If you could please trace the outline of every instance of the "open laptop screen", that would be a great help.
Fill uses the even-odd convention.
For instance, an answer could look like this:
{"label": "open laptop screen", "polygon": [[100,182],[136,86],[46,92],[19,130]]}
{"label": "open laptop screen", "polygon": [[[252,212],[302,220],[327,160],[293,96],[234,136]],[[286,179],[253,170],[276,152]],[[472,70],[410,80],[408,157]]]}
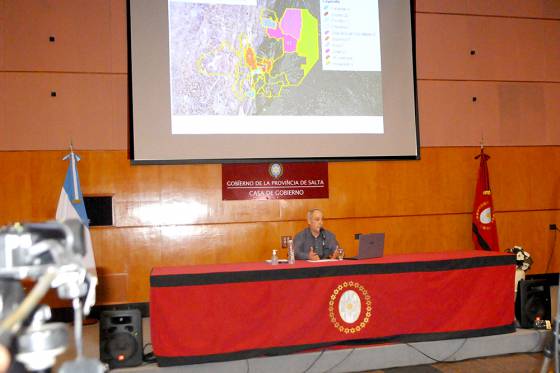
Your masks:
{"label": "open laptop screen", "polygon": [[381,257],[383,256],[384,248],[384,233],[373,233],[369,234],[361,234],[359,238],[358,255],[355,257],[346,258],[349,259],[367,259]]}

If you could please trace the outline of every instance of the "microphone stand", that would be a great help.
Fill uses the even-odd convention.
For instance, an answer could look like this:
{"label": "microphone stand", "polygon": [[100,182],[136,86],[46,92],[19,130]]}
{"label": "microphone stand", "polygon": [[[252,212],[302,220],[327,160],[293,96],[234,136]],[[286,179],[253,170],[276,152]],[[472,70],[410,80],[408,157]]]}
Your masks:
{"label": "microphone stand", "polygon": [[558,353],[559,351],[559,347],[560,305],[560,273],[559,275],[559,283],[557,297],[557,306],[556,313],[553,324],[553,330],[548,334],[545,342],[544,353],[544,359],[541,368],[540,373],[547,373],[552,359],[554,359],[554,372],[559,373],[560,366],[559,361],[559,357]]}

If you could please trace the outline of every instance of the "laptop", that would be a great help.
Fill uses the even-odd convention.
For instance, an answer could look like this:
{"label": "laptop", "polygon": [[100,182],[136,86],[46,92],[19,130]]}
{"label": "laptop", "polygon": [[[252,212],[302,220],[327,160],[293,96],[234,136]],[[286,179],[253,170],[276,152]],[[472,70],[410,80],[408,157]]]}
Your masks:
{"label": "laptop", "polygon": [[354,257],[343,258],[345,259],[353,260],[364,259],[377,258],[383,256],[384,248],[384,233],[372,233],[370,234],[362,234],[359,236],[358,255]]}

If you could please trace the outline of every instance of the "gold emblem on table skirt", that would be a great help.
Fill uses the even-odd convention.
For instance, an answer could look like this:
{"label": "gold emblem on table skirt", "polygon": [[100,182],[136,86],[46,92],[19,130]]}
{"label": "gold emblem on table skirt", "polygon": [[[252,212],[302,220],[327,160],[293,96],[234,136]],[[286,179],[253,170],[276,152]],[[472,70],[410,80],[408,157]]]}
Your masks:
{"label": "gold emblem on table skirt", "polygon": [[365,328],[371,317],[372,313],[372,306],[371,297],[363,285],[353,281],[346,281],[336,287],[330,297],[329,306],[329,317],[332,324],[339,332],[347,334],[353,334],[359,332]]}

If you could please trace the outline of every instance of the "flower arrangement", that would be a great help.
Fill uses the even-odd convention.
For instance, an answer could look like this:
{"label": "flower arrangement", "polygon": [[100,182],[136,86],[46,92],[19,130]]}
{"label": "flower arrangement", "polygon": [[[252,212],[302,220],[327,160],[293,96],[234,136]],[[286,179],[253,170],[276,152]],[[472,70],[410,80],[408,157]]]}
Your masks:
{"label": "flower arrangement", "polygon": [[529,270],[533,262],[533,260],[530,254],[523,249],[523,247],[519,246],[514,246],[513,248],[509,248],[504,251],[516,255],[516,263],[517,269],[521,270],[527,272],[525,271]]}

